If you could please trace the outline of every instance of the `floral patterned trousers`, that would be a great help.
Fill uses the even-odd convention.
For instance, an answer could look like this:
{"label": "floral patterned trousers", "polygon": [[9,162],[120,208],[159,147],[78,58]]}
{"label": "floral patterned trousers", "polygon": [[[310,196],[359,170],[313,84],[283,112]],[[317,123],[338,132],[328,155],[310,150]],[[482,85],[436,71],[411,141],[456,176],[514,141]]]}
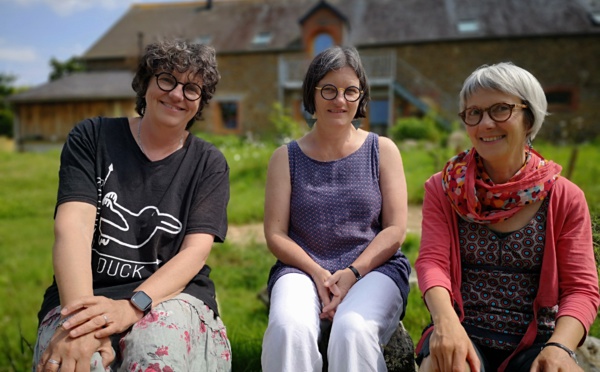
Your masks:
{"label": "floral patterned trousers", "polygon": [[[231,371],[231,348],[226,333],[226,329],[220,318],[201,301],[187,294],[180,294],[174,298],[160,303],[138,322],[127,332],[122,335],[119,341],[119,353],[110,367],[105,371],[150,372],[197,371]],[[40,325],[37,341],[34,352],[34,367],[51,340],[60,318],[60,306],[48,313]],[[91,362],[91,372],[105,372],[99,353],[94,353]]]}

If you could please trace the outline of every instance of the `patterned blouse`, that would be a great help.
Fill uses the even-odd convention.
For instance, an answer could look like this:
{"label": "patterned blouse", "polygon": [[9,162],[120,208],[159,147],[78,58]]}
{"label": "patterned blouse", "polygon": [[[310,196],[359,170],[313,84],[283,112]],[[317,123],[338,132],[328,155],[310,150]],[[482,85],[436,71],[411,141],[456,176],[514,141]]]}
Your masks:
{"label": "patterned blouse", "polygon": [[[544,249],[548,203],[548,197],[530,222],[520,229],[509,233],[496,232],[481,224],[472,223],[459,219],[459,237],[462,265],[462,279],[461,290],[465,315],[463,325],[473,340],[481,345],[502,350],[513,350],[524,335],[530,323],[534,320],[533,303],[536,298]],[[539,315],[538,326],[538,341],[547,340],[553,332],[557,308],[543,308]]]}

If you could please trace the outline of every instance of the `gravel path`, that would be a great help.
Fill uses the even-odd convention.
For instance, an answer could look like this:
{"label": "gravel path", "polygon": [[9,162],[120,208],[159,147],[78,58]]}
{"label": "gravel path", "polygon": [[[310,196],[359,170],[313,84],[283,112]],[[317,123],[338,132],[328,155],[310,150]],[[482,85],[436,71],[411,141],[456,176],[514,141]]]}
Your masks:
{"label": "gravel path", "polygon": [[[229,230],[227,236],[227,240],[235,244],[246,244],[252,242],[261,243],[265,243],[262,223],[257,223],[253,224],[229,226]],[[408,212],[408,217],[407,228],[408,232],[421,234],[421,222],[422,218],[421,207],[420,205],[409,205]]]}

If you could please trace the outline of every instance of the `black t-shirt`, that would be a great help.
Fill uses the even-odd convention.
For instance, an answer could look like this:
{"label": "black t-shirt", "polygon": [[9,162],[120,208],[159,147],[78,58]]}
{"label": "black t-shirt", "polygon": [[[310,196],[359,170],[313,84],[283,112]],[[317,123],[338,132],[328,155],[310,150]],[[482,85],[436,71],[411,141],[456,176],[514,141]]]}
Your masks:
{"label": "black t-shirt", "polygon": [[[223,242],[227,231],[227,205],[229,198],[229,168],[223,154],[211,144],[190,134],[182,148],[160,161],[152,162],[141,152],[130,131],[127,118],[100,118],[86,119],[73,128],[62,151],[59,178],[57,205],[72,201],[86,202],[98,207],[94,238],[91,247],[81,247],[92,250],[92,267],[94,294],[115,299],[128,298],[134,289],[178,253],[185,236],[192,233],[206,233],[214,235],[217,242]],[[206,264],[183,291],[201,300],[218,315],[214,285],[209,278],[210,269]],[[56,281],[47,290],[38,316],[40,321],[53,308],[60,304]]]}

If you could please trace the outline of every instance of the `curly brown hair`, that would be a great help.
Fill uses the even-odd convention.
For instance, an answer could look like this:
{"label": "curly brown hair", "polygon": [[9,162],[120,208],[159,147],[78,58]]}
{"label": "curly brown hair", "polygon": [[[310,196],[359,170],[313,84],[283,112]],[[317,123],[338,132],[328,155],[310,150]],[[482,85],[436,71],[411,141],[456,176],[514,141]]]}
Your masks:
{"label": "curly brown hair", "polygon": [[200,77],[202,81],[202,92],[198,109],[195,115],[186,125],[186,129],[190,128],[195,121],[202,118],[202,111],[214,94],[220,75],[217,69],[216,53],[213,47],[202,44],[193,43],[183,40],[177,39],[173,40],[165,40],[147,45],[138,65],[137,70],[131,86],[136,93],[136,105],[135,110],[140,116],[144,116],[146,105],[145,95],[150,82],[157,72],[171,72],[188,73],[195,77]]}

